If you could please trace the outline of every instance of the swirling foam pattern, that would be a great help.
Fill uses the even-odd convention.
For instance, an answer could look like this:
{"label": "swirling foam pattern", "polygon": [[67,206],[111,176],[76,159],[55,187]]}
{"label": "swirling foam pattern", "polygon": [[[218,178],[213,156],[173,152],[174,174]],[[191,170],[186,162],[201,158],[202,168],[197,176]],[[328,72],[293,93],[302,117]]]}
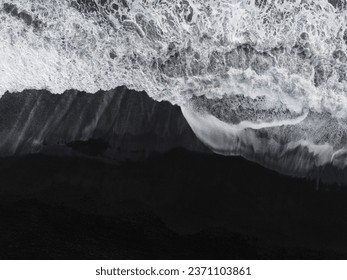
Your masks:
{"label": "swirling foam pattern", "polygon": [[298,175],[304,175],[313,168],[329,163],[343,169],[347,163],[347,10],[345,1],[311,0],[143,0],[0,0],[0,93],[28,89],[47,89],[54,93],[61,93],[71,88],[88,92],[111,89],[121,85],[138,90],[144,90],[155,100],[166,100],[181,106],[185,116],[197,136],[215,152],[230,155],[240,155],[281,171]]}

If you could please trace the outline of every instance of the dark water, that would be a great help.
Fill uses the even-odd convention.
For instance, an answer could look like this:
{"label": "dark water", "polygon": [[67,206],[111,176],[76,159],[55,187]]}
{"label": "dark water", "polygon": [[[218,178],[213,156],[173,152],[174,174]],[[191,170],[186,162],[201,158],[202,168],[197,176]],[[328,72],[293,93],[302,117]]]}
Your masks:
{"label": "dark water", "polygon": [[105,147],[99,151],[103,157],[112,158],[128,157],[137,158],[145,156],[155,151],[166,151],[178,147],[182,147],[192,151],[210,152],[196,137],[183,116],[179,107],[172,105],[168,102],[157,102],[150,98],[146,93],[133,91],[121,86],[111,91],[92,94],[72,90],[60,95],[56,95],[46,91],[27,90],[21,93],[7,93],[0,98],[0,155],[4,156],[13,155],[20,155],[39,152],[61,154],[70,154],[72,150],[66,149],[67,145],[78,150],[83,144],[77,141],[89,141],[95,139],[100,139],[105,142]]}

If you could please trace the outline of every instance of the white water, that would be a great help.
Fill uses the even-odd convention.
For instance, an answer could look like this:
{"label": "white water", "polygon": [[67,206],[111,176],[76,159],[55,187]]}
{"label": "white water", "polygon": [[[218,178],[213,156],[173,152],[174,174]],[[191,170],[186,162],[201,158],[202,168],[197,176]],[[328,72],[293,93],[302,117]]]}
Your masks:
{"label": "white water", "polygon": [[215,151],[228,155],[237,154],[262,162],[262,156],[272,157],[271,165],[286,165],[278,161],[297,146],[306,146],[311,157],[303,161],[300,155],[296,156],[298,173],[306,172],[311,166],[321,165],[331,162],[342,168],[346,165],[347,134],[347,8],[336,8],[326,0],[311,1],[307,0],[273,1],[260,5],[255,0],[131,0],[106,1],[36,0],[0,0],[0,94],[27,89],[47,89],[54,93],[61,93],[71,88],[88,92],[111,89],[121,85],[138,90],[145,90],[153,99],[169,101],[182,107],[184,114],[197,136]]}

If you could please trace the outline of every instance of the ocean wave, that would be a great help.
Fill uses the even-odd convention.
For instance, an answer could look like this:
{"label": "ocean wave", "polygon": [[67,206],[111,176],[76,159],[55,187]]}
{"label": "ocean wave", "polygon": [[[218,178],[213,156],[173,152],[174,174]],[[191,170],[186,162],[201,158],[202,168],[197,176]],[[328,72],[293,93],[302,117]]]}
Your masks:
{"label": "ocean wave", "polygon": [[306,174],[311,167],[331,163],[343,169],[346,165],[347,87],[347,13],[345,1],[275,0],[270,1],[250,0],[179,0],[131,0],[76,0],[72,1],[60,0],[49,1],[1,0],[0,7],[0,93],[21,91],[25,89],[46,89],[54,93],[61,93],[70,88],[88,92],[107,90],[123,85],[139,91],[144,90],[155,100],[165,100],[181,106],[185,116],[199,138],[215,151],[228,155],[238,154],[262,163],[269,162],[269,167],[288,166],[279,160],[298,146],[308,148],[305,163],[299,163],[300,152],[291,157],[292,174]]}

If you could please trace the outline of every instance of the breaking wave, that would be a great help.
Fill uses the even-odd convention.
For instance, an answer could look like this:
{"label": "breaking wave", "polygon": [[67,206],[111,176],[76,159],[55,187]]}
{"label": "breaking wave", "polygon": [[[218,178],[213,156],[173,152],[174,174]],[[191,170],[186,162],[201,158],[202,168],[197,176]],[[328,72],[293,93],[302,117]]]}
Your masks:
{"label": "breaking wave", "polygon": [[19,91],[26,89],[46,89],[54,93],[61,93],[70,88],[88,92],[111,89],[123,85],[136,90],[144,90],[156,101],[166,100],[181,107],[185,117],[198,137],[215,152],[227,155],[241,155],[265,165],[291,174],[304,175],[315,167],[329,163],[343,169],[347,163],[347,11],[346,1],[308,0],[146,0],[31,0],[0,0],[0,93]]}

